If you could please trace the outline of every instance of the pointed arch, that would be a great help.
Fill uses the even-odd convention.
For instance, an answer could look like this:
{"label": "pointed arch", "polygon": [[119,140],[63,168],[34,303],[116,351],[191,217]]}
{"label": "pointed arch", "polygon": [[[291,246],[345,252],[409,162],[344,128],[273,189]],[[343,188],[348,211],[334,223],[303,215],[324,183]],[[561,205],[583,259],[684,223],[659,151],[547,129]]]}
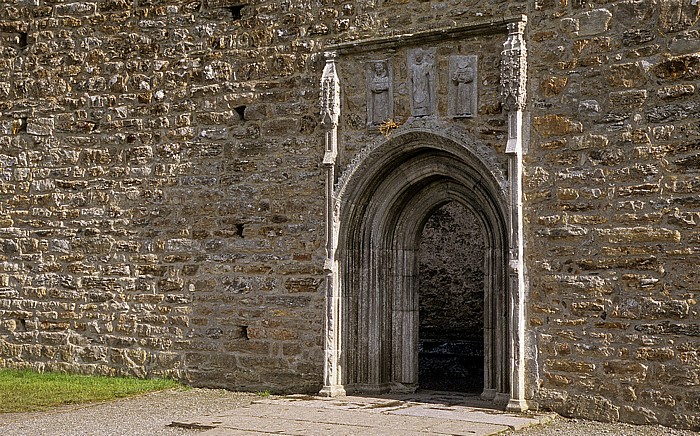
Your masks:
{"label": "pointed arch", "polygon": [[478,218],[486,245],[484,292],[484,397],[505,403],[510,399],[513,371],[511,360],[512,335],[510,285],[508,266],[510,244],[508,186],[495,152],[453,127],[430,125],[436,121],[420,120],[412,125],[398,129],[389,140],[381,140],[368,146],[345,171],[334,191],[334,233],[333,262],[330,287],[334,303],[329,305],[327,340],[334,341],[334,350],[328,354],[325,393],[330,394],[351,391],[371,393],[415,390],[418,380],[418,246],[423,226],[433,212],[446,203],[455,201],[472,211]]}

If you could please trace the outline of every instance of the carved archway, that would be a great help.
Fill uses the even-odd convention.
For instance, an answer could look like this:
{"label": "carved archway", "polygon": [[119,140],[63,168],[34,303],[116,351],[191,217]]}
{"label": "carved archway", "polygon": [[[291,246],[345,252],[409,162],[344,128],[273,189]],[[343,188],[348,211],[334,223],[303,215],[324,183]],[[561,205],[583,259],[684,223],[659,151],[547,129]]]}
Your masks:
{"label": "carved archway", "polygon": [[[487,248],[485,286],[485,334],[484,397],[506,404],[508,410],[525,410],[525,316],[526,275],[523,256],[522,182],[523,120],[526,98],[526,51],[523,39],[524,17],[501,23],[508,29],[501,68],[501,92],[508,128],[508,141],[500,162],[493,149],[480,144],[452,124],[435,117],[412,118],[392,134],[390,140],[378,140],[364,148],[344,171],[337,183],[335,177],[338,153],[338,124],[340,109],[340,87],[333,53],[328,53],[322,80],[322,124],[326,133],[324,161],[327,205],[325,351],[323,395],[338,395],[350,390],[373,392],[413,390],[417,382],[417,351],[418,307],[416,303],[417,265],[416,254],[420,231],[430,215],[447,202],[455,201],[472,210],[479,217]],[[507,160],[507,178],[499,168]],[[419,38],[427,40],[437,35],[428,32]],[[483,29],[475,27],[461,29],[459,33]]]}
{"label": "carved archway", "polygon": [[408,128],[374,149],[348,171],[352,174],[342,179],[337,191],[338,217],[337,276],[339,293],[337,327],[339,344],[337,389],[375,393],[390,391],[413,391],[417,384],[418,303],[417,298],[418,271],[417,252],[421,229],[435,210],[451,201],[459,202],[478,217],[486,241],[485,279],[485,340],[484,397],[505,402],[510,398],[510,340],[511,336],[507,262],[509,251],[507,193],[502,175],[477,156],[489,152],[464,136],[456,139],[429,132],[433,128]]}

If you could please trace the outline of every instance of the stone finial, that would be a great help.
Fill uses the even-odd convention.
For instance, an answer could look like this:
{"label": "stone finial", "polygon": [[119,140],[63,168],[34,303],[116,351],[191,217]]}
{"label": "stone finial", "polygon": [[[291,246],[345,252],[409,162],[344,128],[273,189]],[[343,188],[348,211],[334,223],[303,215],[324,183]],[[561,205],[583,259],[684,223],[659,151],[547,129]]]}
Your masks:
{"label": "stone finial", "polygon": [[340,91],[339,80],[336,69],[335,60],[336,56],[334,52],[325,52],[326,63],[321,80],[321,107],[322,125],[329,130],[337,127],[340,110]]}
{"label": "stone finial", "polygon": [[501,76],[501,95],[503,99],[503,104],[506,110],[510,111],[517,110],[523,110],[526,104],[527,62],[527,51],[523,35],[527,21],[521,21],[508,24],[509,35],[504,45],[504,49],[502,53]]}

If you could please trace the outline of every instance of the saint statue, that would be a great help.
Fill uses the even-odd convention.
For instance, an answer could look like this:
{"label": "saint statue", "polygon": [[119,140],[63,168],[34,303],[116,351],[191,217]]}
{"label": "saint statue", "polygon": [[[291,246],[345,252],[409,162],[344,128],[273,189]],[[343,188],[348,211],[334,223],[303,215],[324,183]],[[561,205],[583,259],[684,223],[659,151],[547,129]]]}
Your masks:
{"label": "saint statue", "polygon": [[475,77],[474,70],[466,57],[459,60],[456,70],[453,73],[451,78],[456,88],[456,99],[455,116],[473,116],[472,99],[472,90]]}
{"label": "saint statue", "polygon": [[419,48],[414,53],[414,62],[410,63],[409,67],[410,75],[411,103],[412,115],[415,117],[420,117],[433,115],[433,111],[435,98],[433,85],[434,81],[434,73],[433,64],[426,56],[424,50]]}
{"label": "saint statue", "polygon": [[377,61],[372,63],[368,86],[369,91],[368,118],[369,123],[373,125],[378,125],[392,118],[390,107],[391,103],[390,94],[390,82],[387,67],[384,61]]}
{"label": "saint statue", "polygon": [[454,117],[463,117],[461,118],[474,117],[476,114],[477,96],[477,64],[478,58],[475,56],[451,56],[449,64],[449,114]]}

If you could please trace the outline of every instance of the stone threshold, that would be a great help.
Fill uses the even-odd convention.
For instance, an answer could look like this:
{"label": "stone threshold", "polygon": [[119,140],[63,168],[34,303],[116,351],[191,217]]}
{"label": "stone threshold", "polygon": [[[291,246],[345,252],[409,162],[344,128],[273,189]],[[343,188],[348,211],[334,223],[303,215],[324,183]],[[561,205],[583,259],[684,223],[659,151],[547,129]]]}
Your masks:
{"label": "stone threshold", "polygon": [[315,434],[354,435],[491,435],[510,430],[519,430],[525,427],[547,423],[554,419],[554,413],[509,413],[494,409],[476,395],[445,392],[421,391],[415,394],[375,396],[371,397],[354,395],[330,398],[304,395],[275,396],[258,400],[248,406],[231,410],[223,414],[194,417],[190,420],[171,423],[175,427],[206,430],[201,435],[243,435],[266,434],[301,435]]}

